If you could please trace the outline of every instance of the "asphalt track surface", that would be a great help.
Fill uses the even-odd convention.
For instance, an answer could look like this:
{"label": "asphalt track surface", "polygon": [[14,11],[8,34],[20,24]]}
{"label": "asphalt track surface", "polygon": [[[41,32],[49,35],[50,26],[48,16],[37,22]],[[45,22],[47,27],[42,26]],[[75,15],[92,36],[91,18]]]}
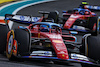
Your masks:
{"label": "asphalt track surface", "polygon": [[[70,10],[74,8],[78,7],[82,0],[57,0],[53,2],[51,2],[43,3],[31,6],[30,6],[19,11],[17,14],[27,15],[36,16],[41,16],[41,14],[38,14],[38,11],[55,11],[55,10],[59,11],[61,17],[62,15],[62,10]],[[0,67],[81,67],[81,65],[77,63],[68,63],[70,64],[64,63],[50,64],[43,61],[34,61],[36,60],[30,61],[19,62],[17,61],[10,61],[6,58],[4,57],[6,56],[0,55]],[[100,0],[86,0],[92,5],[100,5]],[[16,28],[19,24],[14,23],[13,28]],[[98,14],[99,14],[99,12],[95,12]]]}

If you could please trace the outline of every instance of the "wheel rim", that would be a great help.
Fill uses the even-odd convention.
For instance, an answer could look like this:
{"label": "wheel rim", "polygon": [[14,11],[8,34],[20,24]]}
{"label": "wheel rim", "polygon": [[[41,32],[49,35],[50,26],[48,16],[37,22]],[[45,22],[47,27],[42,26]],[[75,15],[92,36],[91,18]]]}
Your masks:
{"label": "wheel rim", "polygon": [[8,48],[7,46],[8,52],[8,54],[10,54],[12,50],[13,40],[13,35],[11,35],[8,42]]}

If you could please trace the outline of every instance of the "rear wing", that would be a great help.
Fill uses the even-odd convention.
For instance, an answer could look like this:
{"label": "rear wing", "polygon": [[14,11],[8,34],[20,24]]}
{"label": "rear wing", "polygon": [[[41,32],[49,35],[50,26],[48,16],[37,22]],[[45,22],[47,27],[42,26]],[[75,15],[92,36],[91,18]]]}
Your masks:
{"label": "rear wing", "polygon": [[[43,14],[43,17],[46,13],[48,15],[49,14],[53,12],[44,11],[39,11],[39,14]],[[59,14],[60,13],[56,10],[54,11],[52,11],[57,13],[58,16]]]}
{"label": "rear wing", "polygon": [[29,16],[17,15],[10,14],[6,14],[5,17],[6,24],[7,22],[8,24],[7,20],[9,20],[15,22],[28,24],[34,23],[39,21],[40,19],[40,17],[35,17]]}
{"label": "rear wing", "polygon": [[93,6],[89,5],[85,5],[85,9],[86,8],[90,10],[93,10],[100,11],[100,6],[95,5]]}
{"label": "rear wing", "polygon": [[51,12],[45,11],[39,11],[38,13],[43,15],[43,18],[46,14],[47,15]]}
{"label": "rear wing", "polygon": [[51,12],[45,11],[39,11],[39,14],[49,14]]}

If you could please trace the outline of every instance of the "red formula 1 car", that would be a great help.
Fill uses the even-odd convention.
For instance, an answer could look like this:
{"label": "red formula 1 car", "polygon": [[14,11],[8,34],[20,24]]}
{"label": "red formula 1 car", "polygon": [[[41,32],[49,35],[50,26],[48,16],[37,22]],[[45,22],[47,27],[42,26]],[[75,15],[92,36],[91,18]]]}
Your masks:
{"label": "red formula 1 car", "polygon": [[[100,52],[100,49],[99,48],[96,48],[97,49],[96,52],[95,51],[92,53],[90,49],[92,49],[92,47],[91,46],[93,46],[93,44],[91,43],[91,41],[90,41],[91,39],[95,41],[95,39],[94,38],[93,39],[91,35],[84,35],[83,40],[82,40],[82,43],[77,43],[77,42],[75,42],[76,41],[76,37],[68,34],[67,35],[63,35],[60,26],[58,24],[55,24],[55,23],[50,23],[50,22],[37,22],[37,23],[33,23],[26,27],[20,26],[19,27],[14,29],[14,30],[9,30],[9,28],[7,24],[4,25],[4,24],[0,24],[0,27],[2,30],[5,30],[5,31],[2,31],[0,30],[0,33],[2,36],[0,37],[1,40],[1,37],[3,38],[3,37],[5,37],[4,39],[2,39],[3,42],[0,41],[0,45],[1,47],[0,47],[0,52],[3,52],[6,51],[6,55],[7,55],[7,57],[9,60],[18,60],[16,58],[46,59],[45,60],[48,59],[48,60],[51,60],[54,61],[57,60],[57,61],[75,62],[75,63],[81,63],[82,65],[87,65],[87,64],[91,66],[92,64],[93,66],[100,66],[98,63],[100,62],[98,61],[98,63],[97,63],[97,58],[98,58],[98,60],[100,60],[100,58],[99,58],[100,54],[98,54]],[[6,17],[5,20],[11,20],[11,17]],[[7,44],[5,44],[6,43],[6,36],[7,36]],[[94,56],[98,54],[98,56]],[[93,55],[94,57],[91,56]],[[89,46],[87,47],[87,45]],[[94,55],[94,53],[96,54]],[[92,58],[91,60],[90,58]],[[90,57],[90,58],[87,57]],[[12,19],[13,20],[13,18]],[[5,32],[5,31],[7,31]],[[100,47],[100,45],[99,46]],[[5,47],[5,46],[7,46]],[[6,49],[4,50],[4,49]],[[87,55],[87,54],[89,54]],[[10,19],[9,18],[10,18]],[[16,20],[17,21],[17,20]],[[9,31],[9,32],[8,32]],[[7,34],[7,35],[6,35]],[[95,46],[95,45],[94,45]],[[97,47],[97,46],[96,46]],[[94,49],[94,48],[93,48]],[[87,49],[87,50],[86,49]],[[88,49],[89,49],[89,50]],[[89,56],[88,56],[89,55]],[[94,60],[93,60],[94,59]]]}
{"label": "red formula 1 car", "polygon": [[93,36],[94,35],[97,35],[99,31],[99,20],[95,13],[94,13],[87,9],[77,8],[73,9],[75,10],[69,11],[64,11],[63,14],[63,19],[64,17],[63,22],[63,28],[66,29],[70,30],[74,30],[82,32],[91,32]]}

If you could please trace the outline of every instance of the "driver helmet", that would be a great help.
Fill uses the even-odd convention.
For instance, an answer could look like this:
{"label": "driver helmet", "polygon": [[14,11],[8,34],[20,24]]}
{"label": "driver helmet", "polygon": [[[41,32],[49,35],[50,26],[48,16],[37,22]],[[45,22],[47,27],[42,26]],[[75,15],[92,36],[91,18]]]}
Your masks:
{"label": "driver helmet", "polygon": [[84,12],[82,11],[80,11],[79,14],[84,15]]}
{"label": "driver helmet", "polygon": [[86,1],[82,1],[80,5],[80,8],[85,8],[83,9],[87,8],[84,6],[90,4]]}
{"label": "driver helmet", "polygon": [[85,11],[85,15],[89,15],[89,12],[87,11]]}
{"label": "driver helmet", "polygon": [[49,30],[48,26],[46,25],[41,25],[40,27],[40,31],[43,32],[48,32]]}
{"label": "driver helmet", "polygon": [[78,11],[74,11],[75,14],[79,14],[79,12]]}
{"label": "driver helmet", "polygon": [[90,4],[86,1],[82,1],[81,5],[82,4],[83,5],[87,5]]}

